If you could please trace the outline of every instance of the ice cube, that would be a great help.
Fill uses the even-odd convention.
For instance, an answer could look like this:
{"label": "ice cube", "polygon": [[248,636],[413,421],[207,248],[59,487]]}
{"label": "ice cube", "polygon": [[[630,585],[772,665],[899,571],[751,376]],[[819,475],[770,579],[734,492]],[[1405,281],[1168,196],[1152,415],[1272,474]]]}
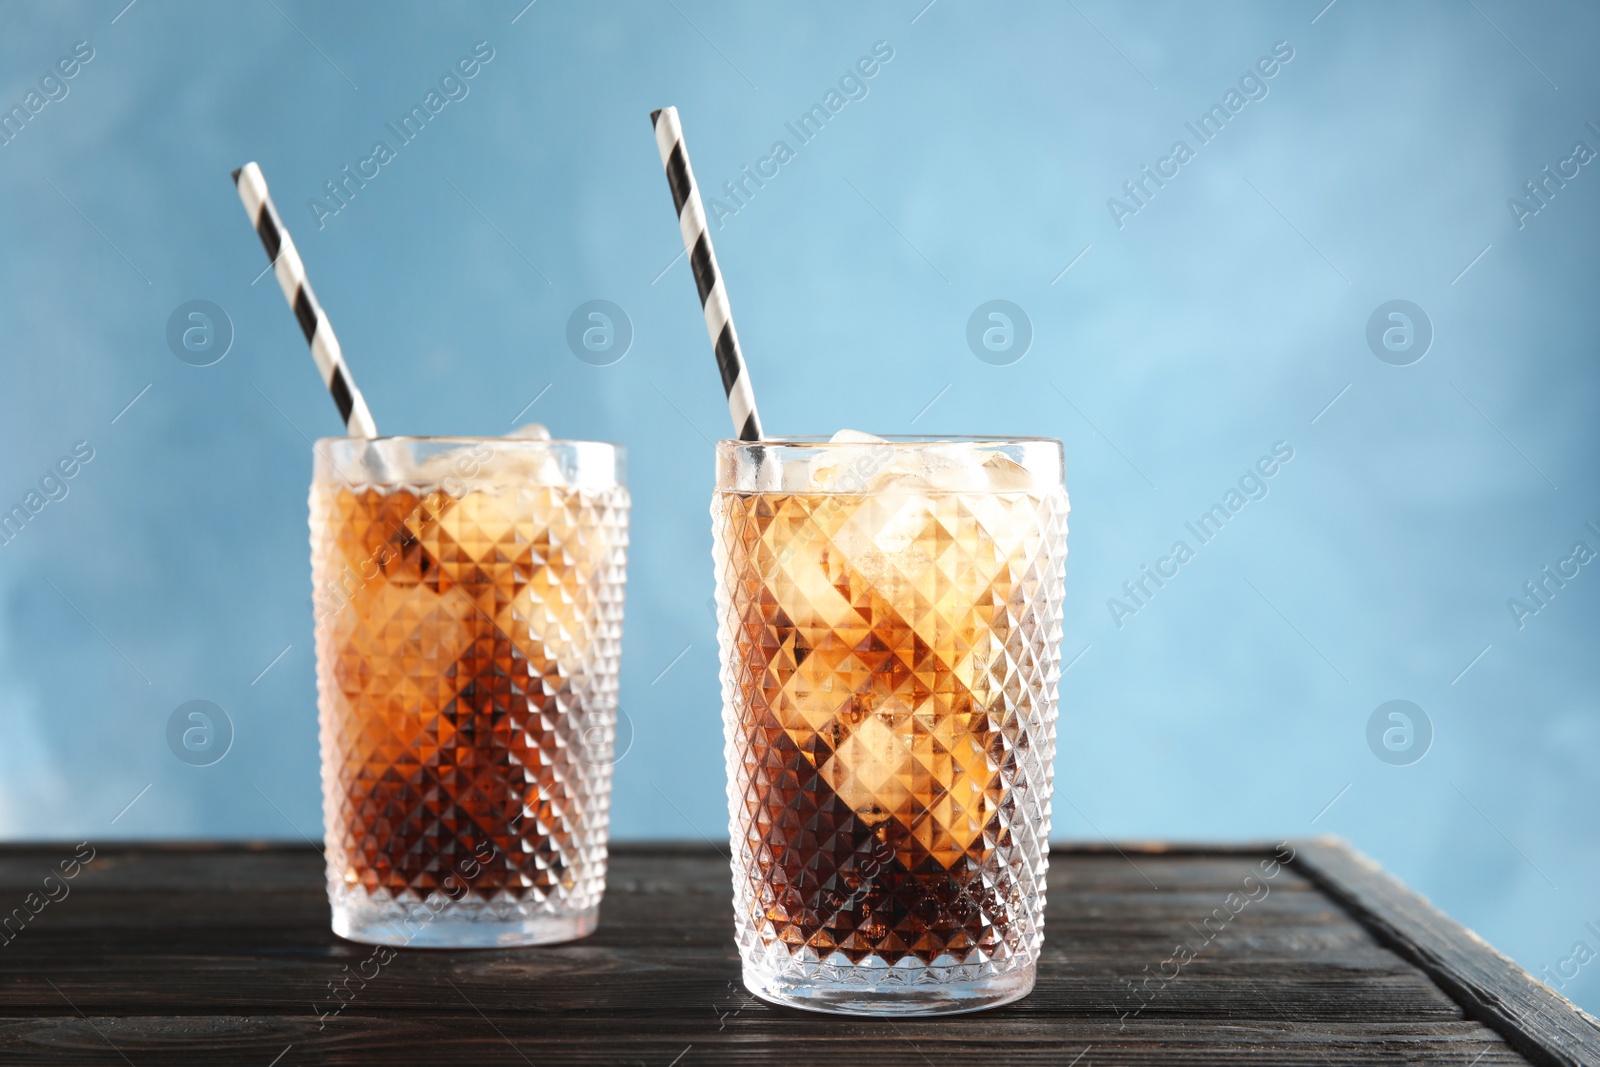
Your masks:
{"label": "ice cube", "polygon": [[982,463],[982,471],[987,477],[987,489],[996,492],[1025,492],[1035,489],[1034,477],[1025,467],[1001,453],[993,453]]}
{"label": "ice cube", "polygon": [[[763,473],[770,471],[776,480],[776,484],[770,486],[770,491],[793,491],[802,490],[812,487],[811,466],[810,461],[803,459],[790,459],[781,462],[781,472],[777,462],[764,465]],[[758,488],[769,489],[768,485],[764,484]]]}
{"label": "ice cube", "polygon": [[519,489],[528,485],[563,485],[567,482],[555,453],[540,444],[549,438],[534,436],[547,433],[542,426],[530,425],[502,438],[490,438],[427,455],[419,461],[398,446],[392,458],[386,454],[390,469],[396,472],[394,480],[413,485],[435,487],[456,497],[472,492],[500,492]]}
{"label": "ice cube", "polygon": [[413,463],[409,451],[399,442],[388,439],[369,440],[361,451],[359,468],[351,470],[338,470],[339,475],[346,480],[384,484],[409,481],[414,478]]}
{"label": "ice cube", "polygon": [[979,469],[978,453],[969,445],[953,444],[931,444],[897,453],[888,464],[874,474],[868,486],[869,491],[876,493],[908,493],[981,491],[987,482]]}
{"label": "ice cube", "polygon": [[887,444],[887,439],[863,432],[846,429],[842,429],[831,436],[829,443],[834,444],[866,444],[870,443]]}
{"label": "ice cube", "polygon": [[872,535],[871,544],[885,559],[880,562],[886,567],[910,551],[926,531],[932,509],[930,502],[915,484],[922,480],[907,477],[896,482],[892,491],[879,494],[880,505],[873,513],[880,514],[885,511]]}
{"label": "ice cube", "polygon": [[843,448],[819,450],[810,460],[807,484],[810,490],[820,492],[862,492],[866,487],[872,474],[891,461],[891,450],[887,448],[859,447],[865,445],[888,445],[887,440],[863,432],[845,429],[834,434],[829,443],[852,446]]}
{"label": "ice cube", "polygon": [[[567,481],[553,452],[520,445],[503,450],[505,454],[493,456],[493,478],[502,482],[514,479],[541,485],[560,485]],[[505,436],[507,440],[545,442],[551,441],[551,434],[543,424],[532,422],[516,428]],[[491,465],[486,463],[486,473]]]}
{"label": "ice cube", "polygon": [[443,486],[453,493],[464,492],[468,487],[467,480],[478,476],[484,468],[484,454],[480,451],[485,445],[464,445],[428,455],[419,462],[413,460],[404,480],[413,484]]}

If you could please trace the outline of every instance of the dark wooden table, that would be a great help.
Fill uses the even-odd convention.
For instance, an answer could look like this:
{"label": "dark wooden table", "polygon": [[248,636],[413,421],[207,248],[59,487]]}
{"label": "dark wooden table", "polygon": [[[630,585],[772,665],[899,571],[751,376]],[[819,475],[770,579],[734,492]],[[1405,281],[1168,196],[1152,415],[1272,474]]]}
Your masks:
{"label": "dark wooden table", "polygon": [[[73,846],[11,846],[0,849],[0,915],[24,907],[27,922],[12,918],[0,949],[0,1063],[257,1065],[446,1063],[460,1065],[638,1064],[659,1067],[763,1062],[825,1065],[1180,1064],[1443,1064],[1600,1063],[1600,1025],[1342,845],[1296,841],[1296,857],[1268,880],[1259,871],[1270,847],[1059,846],[1052,854],[1046,942],[1036,992],[1020,1003],[980,1014],[921,1020],[848,1019],[774,1007],[750,998],[738,983],[727,860],[707,846],[617,845],[599,931],[585,941],[545,948],[478,951],[401,951],[364,984],[353,980],[342,1011],[329,985],[362,967],[373,951],[330,934],[319,855],[309,848],[274,845],[102,846],[72,880],[43,880],[74,854]],[[1180,939],[1201,950],[1191,960],[1174,954]]]}

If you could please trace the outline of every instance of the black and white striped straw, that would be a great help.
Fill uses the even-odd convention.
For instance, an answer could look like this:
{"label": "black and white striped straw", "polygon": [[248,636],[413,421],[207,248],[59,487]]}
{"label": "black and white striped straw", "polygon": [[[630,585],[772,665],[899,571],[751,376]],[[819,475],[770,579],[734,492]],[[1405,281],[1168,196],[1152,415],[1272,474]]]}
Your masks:
{"label": "black and white striped straw", "polygon": [[703,308],[705,321],[717,361],[735,430],[740,440],[759,441],[763,435],[752,387],[731,315],[728,298],[707,229],[705,212],[690,164],[676,107],[669,107],[651,112],[656,140],[678,216],[683,239]]}
{"label": "black and white striped straw", "polygon": [[378,436],[373,418],[344,361],[341,348],[327,317],[310,286],[302,260],[272,201],[262,172],[254,161],[232,172],[239,195],[264,247],[279,284],[310,346],[312,355],[351,437],[374,438]]}

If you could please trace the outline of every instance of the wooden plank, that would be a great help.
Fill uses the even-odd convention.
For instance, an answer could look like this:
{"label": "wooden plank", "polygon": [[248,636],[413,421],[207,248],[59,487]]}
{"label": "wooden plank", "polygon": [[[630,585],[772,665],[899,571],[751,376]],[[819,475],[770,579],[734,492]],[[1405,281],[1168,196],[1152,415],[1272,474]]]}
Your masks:
{"label": "wooden plank", "polygon": [[299,1067],[306,1064],[391,1065],[433,1061],[488,1066],[645,1064],[654,1067],[717,1067],[771,1062],[834,1067],[927,1067],[931,1064],[971,1064],[983,1067],[1053,1067],[1273,1065],[1316,1067],[1408,1063],[1465,1067],[1523,1067],[1527,1062],[1488,1029],[1471,1022],[1426,1026],[1401,1024],[1308,1026],[1282,1021],[1201,1021],[1131,1025],[1123,1032],[1099,1023],[1069,1022],[1032,1025],[1010,1018],[1003,1029],[982,1023],[983,1015],[936,1020],[856,1020],[771,1009],[787,1017],[776,1022],[732,1017],[725,1029],[665,1020],[649,1031],[622,1028],[599,1017],[552,1031],[548,1021],[510,1014],[436,1016],[423,1013],[344,1016],[319,1029],[317,1019],[301,1016],[138,1016],[115,1018],[65,1016],[0,1022],[0,1064],[49,1062],[118,1067],[139,1063],[265,1066],[288,1048],[276,1067]]}
{"label": "wooden plank", "polygon": [[[743,991],[732,935],[731,885],[726,858],[703,846],[616,845],[600,929],[585,941],[533,949],[402,951],[335,1016],[327,986],[372,952],[330,934],[321,858],[303,845],[105,847],[75,880],[72,895],[44,909],[0,954],[0,1063],[229,1063],[266,1064],[292,1044],[281,1063],[404,1063],[425,1047],[431,1056],[477,1063],[642,1063],[665,1067],[691,1047],[677,1067],[784,1059],[841,1067],[974,1060],[985,1065],[1099,1063],[1455,1063],[1462,1067],[1527,1062],[1487,1026],[1470,1018],[1424,971],[1381,945],[1303,869],[1286,867],[1271,881],[1272,891],[1231,918],[1177,977],[1137,997],[1128,989],[1233,893],[1270,847],[1209,850],[1145,844],[1123,848],[1065,846],[1054,851],[1039,985],[1031,997],[1005,1008],[962,1018],[886,1020],[820,1016],[767,1005]],[[0,848],[0,894],[19,895],[68,847]]]}
{"label": "wooden plank", "polygon": [[1536,979],[1473,932],[1453,920],[1340,840],[1328,838],[1297,842],[1295,864],[1307,873],[1333,898],[1345,906],[1384,945],[1424,972],[1459,1003],[1468,1017],[1486,1023],[1535,1064],[1562,1067],[1600,1064],[1600,1022]]}
{"label": "wooden plank", "polygon": [[[371,951],[330,936],[321,894],[266,894],[254,903],[191,889],[137,901],[102,891],[68,899],[54,926],[33,928],[9,946],[3,988],[9,1010],[53,1011],[63,994],[88,1012],[153,1014],[172,1002],[192,1006],[181,1010],[285,1013],[301,1010]],[[552,1006],[571,996],[626,1017],[660,1004],[674,987],[700,987],[706,1004],[739,975],[726,904],[713,898],[693,909],[669,895],[619,892],[607,903],[600,931],[580,943],[541,949],[402,953],[382,971],[385,1006],[410,1010],[434,1003],[441,964],[468,995],[490,1008],[513,1007],[533,993]],[[1308,893],[1270,896],[1254,907],[1278,907],[1284,914],[1245,912],[1143,1010],[1147,1016],[1289,1012],[1299,1018],[1395,1020],[1460,1017],[1460,1010],[1432,982],[1379,946],[1341,910]],[[1124,984],[1168,957],[1188,918],[1205,914],[1216,898],[1199,898],[1190,909],[1144,909],[1151,930],[1141,930],[1138,915],[1121,915],[1114,930],[1094,919],[1052,926],[1043,953],[1041,986],[1057,1010],[1075,1016],[1113,1015],[1140,1005]],[[142,914],[137,923],[101,921],[99,914],[130,905]],[[1051,902],[1052,909],[1072,910],[1068,900]],[[230,921],[248,910],[249,923]]]}
{"label": "wooden plank", "polygon": [[[1034,996],[1011,1011],[1113,1021],[1137,1010],[1139,1019],[1291,1019],[1307,1023],[1460,1021],[1462,1010],[1424,976],[1405,968],[1319,962],[1311,974],[1305,961],[1267,965],[1196,962],[1175,982],[1149,996],[1136,995],[1123,982],[1139,977],[1137,969],[1082,966],[1048,958]],[[606,1012],[620,1024],[638,1025],[662,1014],[714,1012],[719,1001],[742,998],[737,961],[723,955],[694,952],[641,954],[594,949],[518,958],[498,955],[478,961],[462,960],[457,953],[394,960],[375,978],[337,994],[365,1011],[368,1003],[389,1011],[435,1011],[446,979],[485,1011],[509,1011],[558,1018],[576,1010]],[[287,959],[264,953],[252,957],[164,956],[148,963],[114,958],[80,962],[61,957],[5,979],[1,1015],[54,1014],[69,1002],[89,1014],[291,1014],[335,1010],[339,1004],[329,984],[345,980],[365,955]]]}

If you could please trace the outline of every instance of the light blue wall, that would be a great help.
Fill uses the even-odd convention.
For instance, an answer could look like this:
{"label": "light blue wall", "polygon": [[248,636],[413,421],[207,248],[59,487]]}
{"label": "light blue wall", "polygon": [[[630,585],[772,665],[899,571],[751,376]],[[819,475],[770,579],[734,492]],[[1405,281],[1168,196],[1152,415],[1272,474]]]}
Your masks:
{"label": "light blue wall", "polygon": [[[796,156],[715,234],[768,429],[1044,433],[1067,443],[1072,527],[1063,707],[1056,830],[1067,837],[1233,838],[1340,833],[1531,968],[1555,965],[1600,917],[1600,718],[1596,718],[1599,566],[1588,566],[1520,629],[1506,602],[1581,539],[1598,550],[1596,283],[1600,164],[1588,164],[1520,229],[1506,201],[1581,140],[1600,150],[1600,14],[1589,4],[1325,3],[996,5],[908,0],[859,5],[614,4],[508,0],[464,6],[266,2],[88,1],[5,6],[0,103],[11,105],[80,40],[95,56],[0,154],[1,502],[10,507],[78,440],[95,455],[0,556],[0,833],[17,838],[317,835],[319,808],[305,509],[310,437],[338,426],[279,294],[226,176],[247,159],[263,164],[381,427],[394,433],[500,433],[526,403],[561,434],[620,440],[631,449],[635,512],[622,695],[637,738],[616,772],[619,837],[721,835],[725,822],[707,519],[711,439],[727,434],[724,405],[676,232],[647,117],[652,106],[681,107],[701,182],[713,190],[785,139]],[[495,59],[321,231],[306,203],[481,40]],[[1141,611],[1116,626],[1107,604],[1279,440],[1294,457]],[[225,707],[238,733],[228,757],[206,769],[183,765],[166,746],[168,716],[191,698]],[[164,340],[168,315],[191,298],[221,304],[237,331],[230,354],[209,368],[180,363]],[[637,336],[624,360],[601,368],[577,360],[564,342],[568,314],[591,298],[625,307]],[[1390,767],[1368,750],[1367,718],[1391,698],[1419,704],[1436,736],[1420,763]],[[991,298],[1023,307],[1036,334],[1025,359],[994,367],[967,348],[967,316]],[[1421,362],[1392,367],[1367,348],[1367,318],[1392,298],[1422,306],[1436,334]],[[1294,55],[1210,145],[1184,130],[1280,40]],[[805,146],[785,129],[880,40],[894,58]],[[1119,229],[1106,202],[1182,137],[1196,156]],[[1564,990],[1600,1009],[1600,965]]]}

